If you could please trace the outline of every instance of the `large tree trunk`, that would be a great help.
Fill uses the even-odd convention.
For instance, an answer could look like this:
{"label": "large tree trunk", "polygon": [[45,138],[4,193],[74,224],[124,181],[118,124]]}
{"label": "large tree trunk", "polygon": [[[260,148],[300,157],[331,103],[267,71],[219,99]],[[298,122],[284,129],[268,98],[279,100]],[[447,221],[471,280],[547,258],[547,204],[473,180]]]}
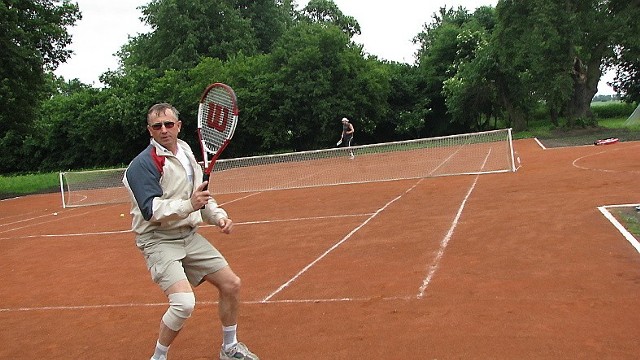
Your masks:
{"label": "large tree trunk", "polygon": [[567,125],[574,128],[577,119],[585,119],[589,122],[594,122],[594,117],[590,107],[591,101],[597,92],[597,85],[601,76],[600,63],[599,59],[594,61],[588,66],[583,65],[582,61],[577,56],[574,60],[573,72],[572,75],[574,83],[574,90],[571,98],[566,108]]}
{"label": "large tree trunk", "polygon": [[501,93],[502,102],[508,115],[513,130],[517,132],[526,130],[528,126],[526,118],[522,110],[513,104],[508,98],[508,97]]}

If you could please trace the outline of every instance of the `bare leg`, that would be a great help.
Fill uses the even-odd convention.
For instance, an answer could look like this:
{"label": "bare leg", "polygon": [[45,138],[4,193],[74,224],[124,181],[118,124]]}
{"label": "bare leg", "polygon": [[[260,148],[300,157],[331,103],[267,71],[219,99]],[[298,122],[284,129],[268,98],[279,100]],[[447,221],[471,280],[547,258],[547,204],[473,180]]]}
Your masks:
{"label": "bare leg", "polygon": [[240,279],[228,266],[214,273],[205,276],[205,280],[215,286],[219,292],[219,303],[218,310],[220,320],[223,326],[229,326],[237,324],[238,312],[239,296],[241,284]]}

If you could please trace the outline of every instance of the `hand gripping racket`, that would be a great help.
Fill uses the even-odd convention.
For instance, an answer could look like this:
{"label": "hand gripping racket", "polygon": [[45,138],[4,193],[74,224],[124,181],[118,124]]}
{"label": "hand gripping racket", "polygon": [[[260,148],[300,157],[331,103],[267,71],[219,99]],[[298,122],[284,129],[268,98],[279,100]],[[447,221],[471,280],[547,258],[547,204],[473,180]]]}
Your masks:
{"label": "hand gripping racket", "polygon": [[220,83],[215,83],[208,86],[203,93],[199,104],[198,117],[198,134],[202,150],[204,165],[204,181],[208,181],[214,165],[220,155],[226,147],[233,136],[238,120],[238,112],[237,99],[234,91],[227,85]]}

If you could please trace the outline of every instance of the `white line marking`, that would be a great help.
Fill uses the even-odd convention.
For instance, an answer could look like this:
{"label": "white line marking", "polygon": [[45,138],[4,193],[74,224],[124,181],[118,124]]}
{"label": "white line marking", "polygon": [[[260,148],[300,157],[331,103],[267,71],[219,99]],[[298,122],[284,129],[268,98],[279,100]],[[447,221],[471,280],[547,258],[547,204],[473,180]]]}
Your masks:
{"label": "white line marking", "polygon": [[115,308],[132,307],[140,307],[163,306],[167,306],[167,303],[146,303],[136,304],[131,303],[127,304],[112,304],[90,305],[66,306],[52,306],[32,307],[10,308],[0,308],[0,312],[11,312],[34,311],[61,310],[76,310],[99,309]]}
{"label": "white line marking", "polygon": [[[46,214],[35,216],[28,218],[24,218],[10,222],[0,224],[0,227],[2,227],[21,223],[28,222],[39,219],[45,217],[49,217],[54,216],[53,213],[50,213]],[[24,216],[29,214],[23,214],[20,216]],[[33,225],[35,224],[31,224],[29,226]],[[10,229],[8,231],[12,230],[14,229]]]}
{"label": "white line marking", "polygon": [[376,211],[362,223],[355,228],[339,241],[317,258],[306,266],[294,276],[279,287],[273,292],[264,298],[261,302],[267,302],[276,295],[286,288],[313,266],[349,239],[359,230],[366,225],[379,214],[393,203],[412,190],[422,181],[422,178],[402,194],[394,198]]}
{"label": "white line marking", "polygon": [[8,201],[10,200],[14,200],[22,198],[22,196],[18,196],[16,197],[10,198],[0,199],[0,202]]}
{"label": "white line marking", "polygon": [[[0,241],[5,240],[28,239],[33,238],[45,238],[68,237],[73,237],[107,235],[131,233],[133,232],[128,229],[124,230],[119,230],[95,232],[77,233],[53,234],[49,234],[27,235],[15,237],[0,237]],[[234,226],[246,225],[263,224],[298,221],[321,220],[335,218],[360,217],[369,216],[373,213],[364,213],[360,214],[353,214],[337,215],[325,216],[307,217],[286,219],[264,220],[260,220],[234,223]],[[203,224],[198,227],[202,228],[217,227],[216,225]]]}
{"label": "white line marking", "polygon": [[465,205],[472,192],[474,189],[479,178],[479,175],[477,175],[472,185],[468,191],[458,210],[454,219],[446,235],[442,240],[440,244],[440,247],[435,258],[432,263],[429,267],[429,271],[427,275],[419,289],[419,291],[416,297],[419,299],[423,297],[426,290],[439,266],[439,264],[444,255],[446,249],[460,218]]}
{"label": "white line marking", "polygon": [[606,208],[613,207],[619,207],[638,206],[637,204],[635,205],[615,205],[601,206],[597,209],[604,215],[606,219],[608,219],[633,247],[640,253],[640,244],[636,238],[619,222]]}
{"label": "white line marking", "polygon": [[607,153],[611,151],[617,151],[624,150],[637,147],[638,146],[633,146],[625,148],[619,148],[604,150],[593,154],[589,154],[578,158],[573,161],[572,164],[576,168],[584,170],[591,170],[609,173],[640,173],[640,171],[634,170],[621,170],[611,169],[591,168],[583,166],[578,165],[578,162],[584,159],[591,157],[596,156]]}
{"label": "white line marking", "polygon": [[[265,220],[260,220],[250,221],[246,222],[234,223],[234,225],[245,225],[260,224],[264,224],[284,222],[300,221],[313,220],[322,220],[326,219],[339,218],[341,219],[351,217],[358,217],[369,216],[375,213],[364,213],[360,214],[356,214],[336,215],[322,216],[308,217],[287,219]],[[214,225],[205,225],[209,227]]]}
{"label": "white line marking", "polygon": [[15,240],[19,239],[42,238],[55,238],[62,237],[60,238],[69,237],[81,237],[99,235],[111,235],[118,234],[131,233],[131,230],[118,230],[114,231],[109,231],[89,233],[79,233],[57,234],[46,234],[32,235],[28,235],[17,237],[0,237],[0,240]]}
{"label": "white line marking", "polygon": [[238,201],[243,200],[250,197],[257,195],[262,194],[262,192],[258,192],[254,193],[248,194],[247,195],[234,199],[228,201],[223,203],[220,203],[219,206],[221,207],[228,204]]}
{"label": "white line marking", "polygon": [[[441,260],[444,255],[446,249],[460,218],[465,205],[476,185],[480,175],[477,174],[472,185],[469,189],[459,208],[453,221],[446,235],[442,240],[438,251],[435,258],[429,268],[428,274],[419,289],[419,291],[416,297],[420,299],[423,297],[426,290],[439,266]],[[490,155],[491,151],[489,151],[485,158],[481,169],[484,167]]]}
{"label": "white line marking", "polygon": [[[22,220],[14,223],[29,221],[37,219],[43,217],[51,217],[51,219],[46,221],[32,222],[28,224],[21,227],[17,227],[3,230],[0,233],[4,233],[22,229],[30,227],[37,226],[47,223],[54,222],[60,220],[67,220],[73,217],[77,217],[82,216],[86,214],[95,213],[88,209],[87,211],[74,214],[70,216],[63,216],[60,212],[58,216],[54,216],[53,213]],[[99,209],[102,211],[118,206],[118,204],[115,204],[110,206]],[[76,210],[76,208],[72,209],[65,210],[65,214],[72,211]]]}
{"label": "white line marking", "polygon": [[[159,307],[167,307],[169,303],[163,302],[161,303],[138,303],[116,304],[81,305],[59,306],[25,307],[15,308],[0,308],[0,313],[28,312],[31,311],[63,311],[86,310],[122,308]],[[240,303],[244,305],[283,304],[332,303],[341,302],[367,302],[375,300],[386,301],[404,301],[415,300],[415,297],[405,296],[399,296],[395,297],[374,297],[352,298],[336,298],[314,299],[289,299],[265,301],[264,300],[250,301],[243,301]],[[217,305],[219,301],[197,301],[197,306]]]}

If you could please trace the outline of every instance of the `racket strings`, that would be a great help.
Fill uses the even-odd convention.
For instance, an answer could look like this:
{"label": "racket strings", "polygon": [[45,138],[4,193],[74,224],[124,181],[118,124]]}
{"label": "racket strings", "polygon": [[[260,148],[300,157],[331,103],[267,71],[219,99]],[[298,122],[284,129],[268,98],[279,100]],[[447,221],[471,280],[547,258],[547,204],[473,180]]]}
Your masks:
{"label": "racket strings", "polygon": [[[235,129],[236,119],[235,100],[235,96],[220,88],[212,88],[206,95],[203,102],[205,105],[200,108],[202,113],[200,119],[204,119],[201,128],[201,136],[205,143],[205,149],[210,153],[216,153],[224,144],[227,140],[231,138]],[[216,115],[226,117],[226,119],[215,119],[221,123],[227,123],[223,131],[210,126],[206,120],[216,117]],[[220,108],[221,114],[211,114],[213,107],[208,106],[208,104],[214,104]]]}

